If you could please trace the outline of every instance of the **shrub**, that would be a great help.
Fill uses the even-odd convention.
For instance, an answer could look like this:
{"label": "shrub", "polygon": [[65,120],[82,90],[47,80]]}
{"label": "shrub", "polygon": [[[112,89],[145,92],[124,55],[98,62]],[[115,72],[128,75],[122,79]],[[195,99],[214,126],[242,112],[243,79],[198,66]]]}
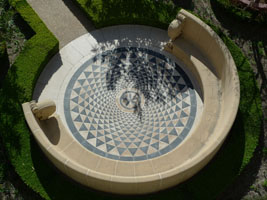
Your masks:
{"label": "shrub", "polygon": [[[46,27],[25,0],[9,0],[9,2],[14,8],[32,28],[36,34],[26,42],[23,50],[22,50],[12,66],[9,70],[0,90],[0,132],[4,142],[10,160],[14,167],[16,172],[20,175],[24,182],[35,190],[40,187],[40,183],[38,181],[38,176],[32,170],[33,165],[30,154],[31,149],[30,144],[30,132],[24,119],[24,115],[22,109],[21,104],[26,101],[30,101],[32,98],[32,93],[37,79],[40,73],[46,64],[50,59],[58,50],[58,41]],[[34,181],[35,179],[35,184],[30,184]]]}
{"label": "shrub", "polygon": [[169,4],[161,0],[156,1],[152,0],[97,0],[78,0],[74,2],[76,2],[84,11],[91,20],[96,28],[99,28],[107,26],[122,24],[133,24],[148,25],[160,28],[166,29],[170,23],[175,17],[180,8],[175,6],[169,2]]}

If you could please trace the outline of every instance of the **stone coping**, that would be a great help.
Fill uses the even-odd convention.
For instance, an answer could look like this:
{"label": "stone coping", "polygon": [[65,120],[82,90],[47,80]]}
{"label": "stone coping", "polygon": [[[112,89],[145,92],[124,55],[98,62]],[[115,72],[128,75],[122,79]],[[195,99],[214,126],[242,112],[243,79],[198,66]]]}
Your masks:
{"label": "stone coping", "polygon": [[[182,9],[179,14],[185,17],[184,25],[180,36],[172,40],[170,45],[165,46],[169,40],[166,32],[151,27],[126,25],[122,26],[116,26],[98,30],[78,38],[65,47],[53,58],[39,78],[35,89],[34,98],[40,102],[46,99],[51,99],[57,104],[57,112],[47,120],[41,121],[34,116],[28,103],[23,104],[23,108],[26,119],[32,132],[41,148],[51,161],[62,171],[70,177],[84,185],[108,192],[124,194],[141,194],[158,191],[175,185],[191,177],[207,164],[221,146],[231,127],[236,116],[239,102],[239,80],[234,62],[227,48],[218,36],[203,21]],[[188,135],[177,145],[160,156],[148,157],[142,160],[127,160],[115,159],[98,154],[84,146],[82,142],[78,140],[65,117],[66,108],[64,103],[69,82],[73,78],[75,73],[86,61],[97,53],[126,46],[146,48],[175,60],[182,68],[193,83],[197,96],[197,109],[195,119]],[[164,46],[170,53],[163,51]]]}

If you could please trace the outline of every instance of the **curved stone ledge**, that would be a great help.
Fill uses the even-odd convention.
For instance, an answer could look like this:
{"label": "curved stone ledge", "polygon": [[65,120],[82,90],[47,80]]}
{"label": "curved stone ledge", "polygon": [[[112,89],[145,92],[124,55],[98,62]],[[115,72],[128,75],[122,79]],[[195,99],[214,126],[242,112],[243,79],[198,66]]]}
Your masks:
{"label": "curved stone ledge", "polygon": [[[75,133],[71,133],[71,129],[67,127],[63,112],[58,104],[62,99],[54,99],[57,106],[57,112],[44,121],[36,118],[31,109],[30,103],[23,103],[23,110],[28,124],[40,147],[57,168],[76,181],[84,185],[107,192],[125,194],[143,194],[158,191],[175,185],[191,177],[206,165],[219,149],[227,135],[235,119],[239,102],[239,80],[234,62],[228,50],[222,41],[211,28],[199,19],[185,10],[179,12],[178,18],[183,20],[182,29],[178,23],[170,29],[172,40],[165,46],[167,42],[167,33],[163,32],[164,42],[156,38],[156,44],[152,46],[162,53],[171,57],[172,55],[186,66],[186,71],[191,73],[191,77],[199,88],[198,92],[203,104],[203,109],[193,124],[189,134],[178,146],[161,155],[138,161],[128,161],[109,158],[95,153],[87,148],[85,144],[76,140]],[[80,45],[86,45],[76,40],[60,52],[69,51],[74,56],[80,52],[73,60],[61,54],[61,65],[71,71],[76,71],[88,58],[88,49],[77,51]],[[58,93],[65,95],[61,90],[68,91],[60,85],[58,90],[49,88],[49,83],[58,81],[58,76],[64,76],[59,67],[58,74],[56,72],[48,83],[38,100],[41,102],[45,98],[53,98]],[[112,46],[118,44],[124,46],[129,45],[145,47],[151,41],[143,39],[141,43],[137,43],[140,39],[132,40],[123,38],[119,39],[114,35],[116,39],[106,43]],[[114,30],[127,30],[119,27],[106,28],[105,31]],[[51,63],[58,62],[56,56]],[[162,51],[163,46],[170,54]],[[42,75],[38,82],[43,83]],[[147,28],[152,34],[154,29]],[[152,39],[154,35],[148,34]],[[88,36],[84,35],[83,40]],[[175,28],[180,29],[175,32]]]}

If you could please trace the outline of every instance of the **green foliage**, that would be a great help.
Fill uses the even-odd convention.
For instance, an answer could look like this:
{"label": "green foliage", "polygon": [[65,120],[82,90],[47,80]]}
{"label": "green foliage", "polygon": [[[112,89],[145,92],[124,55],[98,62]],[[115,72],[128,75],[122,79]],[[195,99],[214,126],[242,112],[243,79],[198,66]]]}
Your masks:
{"label": "green foliage", "polygon": [[23,102],[31,100],[34,86],[39,75],[43,68],[50,59],[58,50],[58,41],[46,27],[25,0],[10,0],[9,2],[28,24],[29,24],[36,34],[26,42],[24,48],[21,52],[8,72],[0,91],[0,132],[5,144],[6,149],[10,160],[16,171],[21,177],[25,183],[37,191],[42,187],[38,180],[38,176],[32,170],[33,165],[30,153],[31,150],[30,145],[30,132],[25,121],[21,106]]}
{"label": "green foliage", "polygon": [[258,41],[260,42],[257,42],[257,47],[259,51],[259,55],[265,57],[263,56],[267,56],[265,52],[264,47],[262,41]]}
{"label": "green foliage", "polygon": [[9,5],[7,0],[0,0],[0,42],[5,41],[11,41],[13,33],[14,30],[12,29],[11,22],[13,18],[14,12],[13,10],[9,8]]}
{"label": "green foliage", "polygon": [[248,9],[246,9],[239,7],[231,2],[230,0],[210,0],[213,1],[217,4],[217,6],[226,12],[233,16],[237,19],[241,21],[245,21],[255,23],[255,22],[260,24],[267,25],[267,13],[265,12],[260,13],[259,11]]}
{"label": "green foliage", "polygon": [[171,2],[167,3],[161,0],[156,1],[154,0],[99,0],[77,0],[78,5],[82,8],[89,17],[93,23],[96,28],[114,25],[123,24],[135,24],[148,25],[152,26],[166,29],[171,21],[175,18],[176,15],[179,10],[179,8],[170,3]]}
{"label": "green foliage", "polygon": [[[8,0],[0,0],[0,42],[3,41],[5,42],[8,50],[8,53],[12,59],[15,57],[22,48],[25,36],[22,32],[21,28],[23,27],[23,23],[20,23],[18,28],[18,19],[21,19],[20,18],[17,12],[9,5]],[[6,74],[8,68],[4,70]],[[0,77],[1,81],[3,77]],[[3,65],[2,68],[3,70]]]}

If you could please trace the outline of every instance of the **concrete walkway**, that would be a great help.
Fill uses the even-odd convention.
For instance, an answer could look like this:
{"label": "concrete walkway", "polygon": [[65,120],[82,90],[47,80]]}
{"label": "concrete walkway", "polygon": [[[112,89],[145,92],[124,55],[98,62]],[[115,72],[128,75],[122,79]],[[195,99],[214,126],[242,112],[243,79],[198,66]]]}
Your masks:
{"label": "concrete walkway", "polygon": [[27,1],[43,21],[51,32],[56,36],[59,41],[60,48],[64,47],[67,44],[71,41],[84,34],[95,29],[92,24],[81,10],[70,0],[27,0]]}

